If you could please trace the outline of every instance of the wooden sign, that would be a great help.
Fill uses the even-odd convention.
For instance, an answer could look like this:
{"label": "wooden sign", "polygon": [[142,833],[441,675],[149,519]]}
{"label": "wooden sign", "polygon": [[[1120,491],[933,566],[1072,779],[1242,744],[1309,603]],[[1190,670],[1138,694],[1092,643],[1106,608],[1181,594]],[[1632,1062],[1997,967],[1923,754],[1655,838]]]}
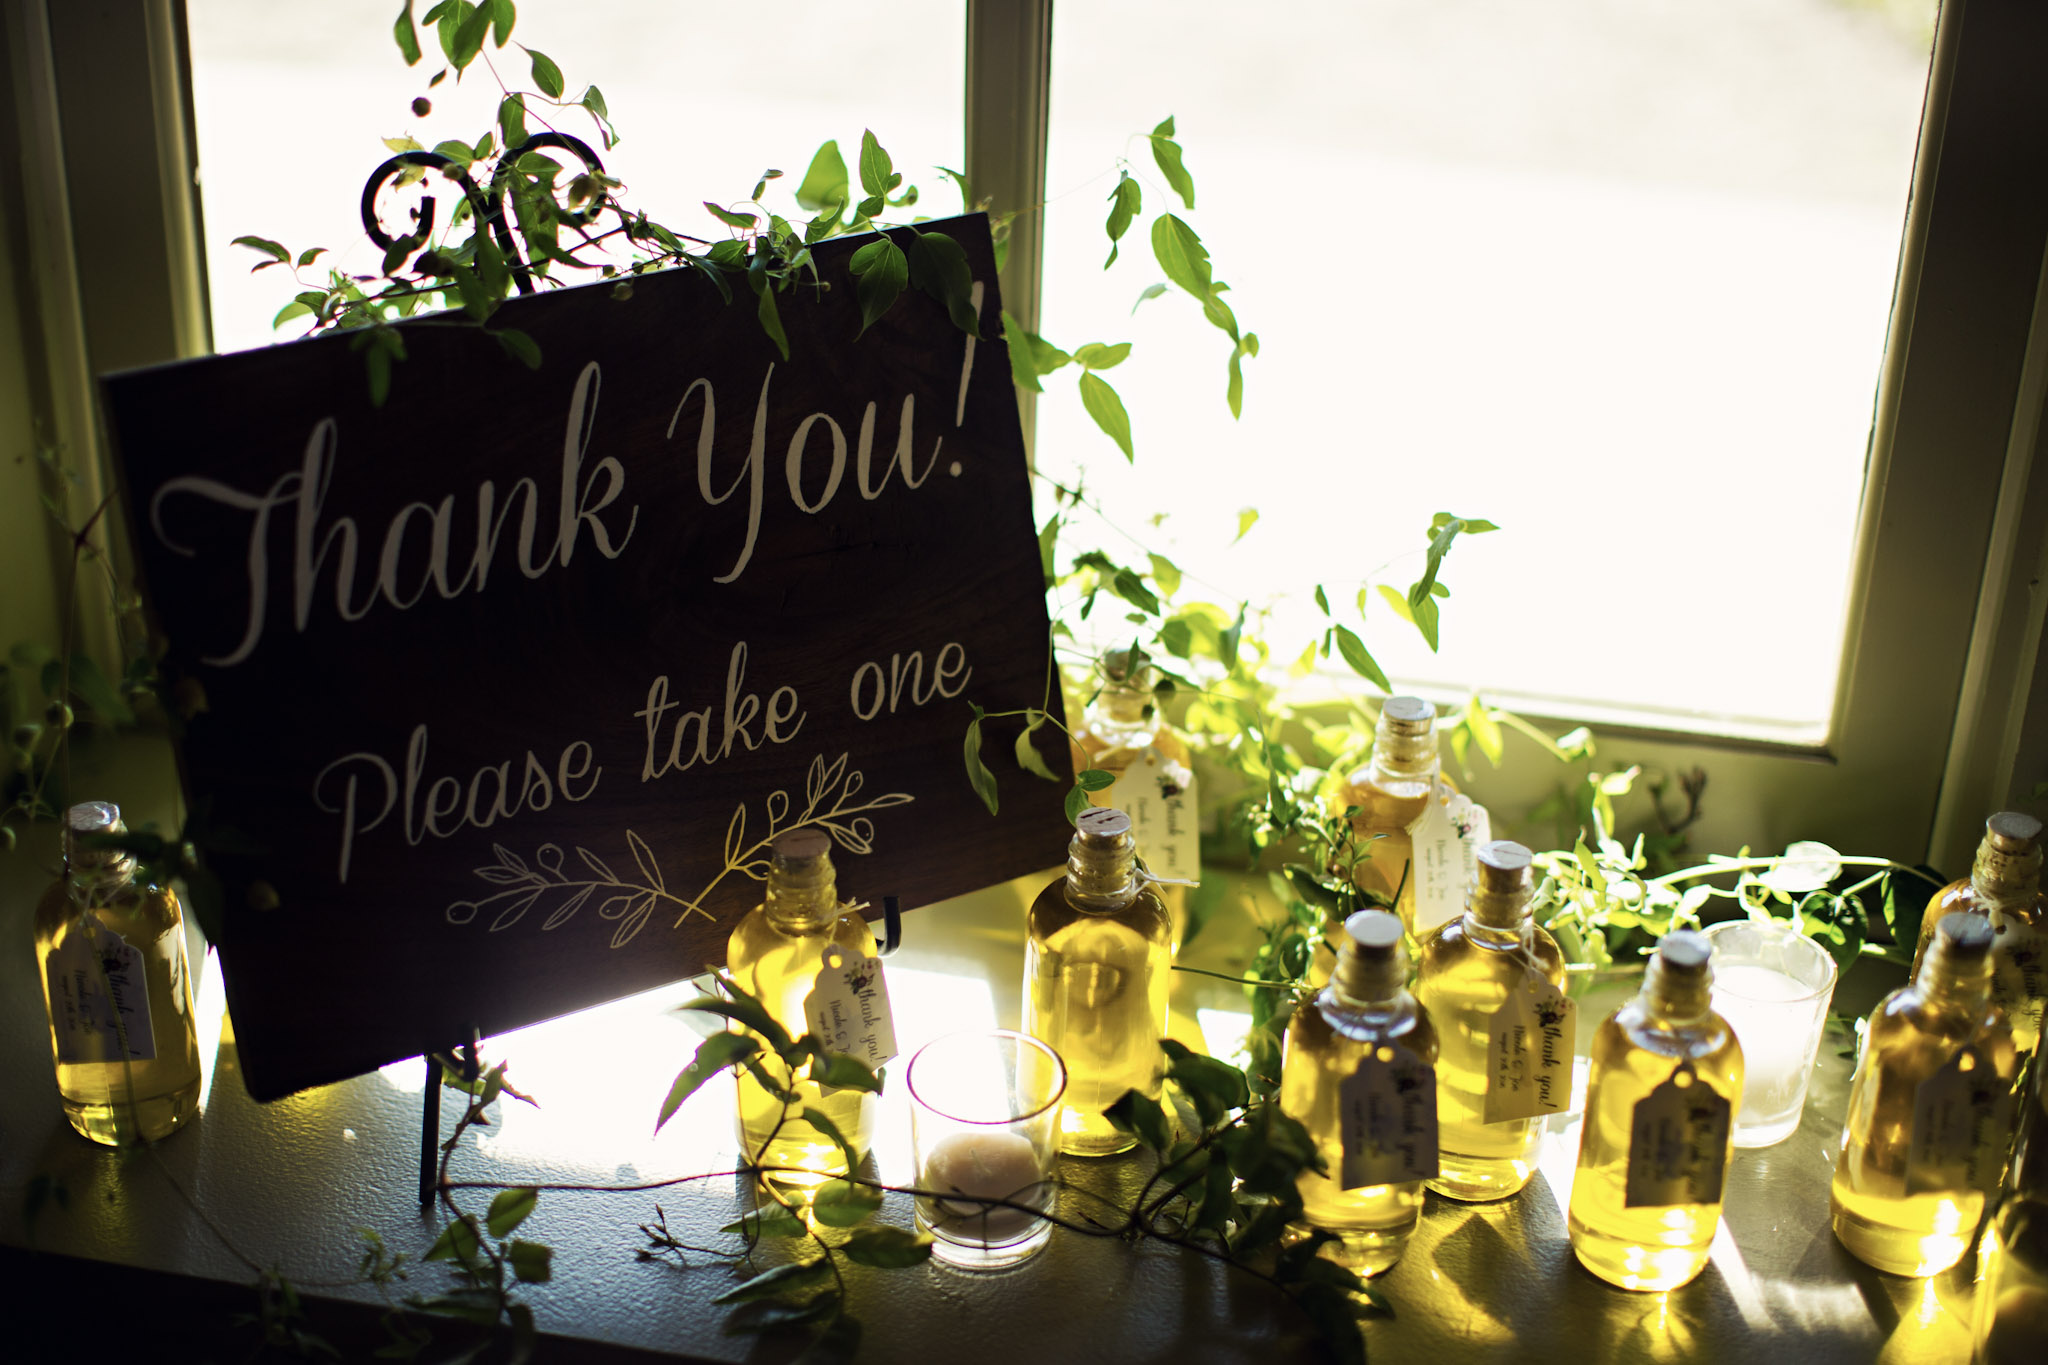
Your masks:
{"label": "wooden sign", "polygon": [[[344,335],[114,376],[104,381],[147,597],[169,647],[166,673],[205,692],[179,746],[188,795],[243,852],[214,854],[231,915],[222,958],[247,1086],[261,1100],[640,990],[721,964],[733,922],[759,901],[770,836],[806,824],[832,834],[843,895],[920,905],[1057,863],[1064,855],[1063,790],[1016,767],[1007,731],[989,740],[1003,812],[993,819],[970,789],[961,758],[971,702],[997,712],[1045,702],[1049,649],[1042,574],[985,218],[931,224],[966,247],[984,335],[969,338],[932,299],[911,290],[864,336],[847,261],[858,240],[821,248],[822,297],[784,297],[788,360],[762,332],[744,288],[731,306],[694,272],[643,276],[624,300],[606,283],[510,302],[494,320],[537,341],[545,363],[531,372],[474,327],[411,323],[386,407],[371,407],[361,359]],[[1037,736],[1055,771],[1068,763],[1050,727]]]}

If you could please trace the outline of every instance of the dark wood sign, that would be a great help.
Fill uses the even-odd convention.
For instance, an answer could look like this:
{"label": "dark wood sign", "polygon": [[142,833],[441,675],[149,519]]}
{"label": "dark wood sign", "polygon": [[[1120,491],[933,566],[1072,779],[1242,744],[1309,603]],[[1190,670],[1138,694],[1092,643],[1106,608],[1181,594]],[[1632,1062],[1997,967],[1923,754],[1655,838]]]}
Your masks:
{"label": "dark wood sign", "polygon": [[[921,905],[1059,862],[1066,838],[1059,787],[1021,772],[1003,735],[990,742],[1003,813],[992,819],[967,784],[961,757],[970,701],[995,711],[1041,704],[1048,675],[1047,614],[987,223],[979,216],[933,224],[967,249],[984,336],[968,338],[933,300],[911,290],[864,337],[847,260],[857,241],[820,249],[823,297],[785,300],[786,362],[760,329],[745,291],[729,306],[695,273],[642,276],[627,300],[600,284],[509,303],[495,321],[533,336],[546,360],[530,372],[473,327],[412,323],[387,406],[371,407],[361,359],[344,335],[114,376],[103,381],[149,602],[169,645],[166,672],[205,689],[180,745],[187,795],[248,851],[216,854],[231,917],[222,959],[247,1085],[264,1100],[392,1061],[682,978],[722,962],[732,922],[758,902],[769,836],[806,823],[830,831],[845,894]],[[1042,750],[1057,771],[1068,765],[1046,729]]]}

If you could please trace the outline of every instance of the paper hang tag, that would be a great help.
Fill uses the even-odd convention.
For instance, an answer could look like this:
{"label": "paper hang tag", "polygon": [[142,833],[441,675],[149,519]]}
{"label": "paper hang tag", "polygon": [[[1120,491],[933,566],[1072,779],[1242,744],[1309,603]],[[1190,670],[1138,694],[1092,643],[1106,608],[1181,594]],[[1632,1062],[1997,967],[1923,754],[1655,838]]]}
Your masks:
{"label": "paper hang tag", "polygon": [[2011,1137],[2013,1110],[2011,1091],[1975,1048],[1966,1046],[1915,1089],[1905,1175],[1906,1195],[1957,1193],[1975,1189],[1989,1195],[2002,1174],[2006,1149]]}
{"label": "paper hang tag", "polygon": [[1138,854],[1157,878],[1199,883],[1200,859],[1195,777],[1190,768],[1161,753],[1156,746],[1148,746],[1117,780],[1108,803],[1117,804],[1130,816]]}
{"label": "paper hang tag", "polygon": [[1690,1061],[1683,1061],[1666,1080],[1633,1106],[1625,1190],[1625,1208],[1713,1205],[1721,1203],[1733,1108],[1729,1100],[1700,1079]]}
{"label": "paper hang tag", "polygon": [[1418,938],[1462,913],[1467,894],[1477,877],[1476,850],[1490,838],[1490,819],[1486,809],[1460,793],[1453,793],[1438,777],[1421,814],[1407,828],[1413,849],[1410,875],[1414,882],[1414,930]]}
{"label": "paper hang tag", "polygon": [[1992,1001],[2012,1016],[2017,1026],[2024,1017],[2038,1030],[2042,1019],[2044,996],[2048,996],[2048,931],[2034,926],[2020,916],[1993,907],[1989,916],[1994,931]]}
{"label": "paper hang tag", "polygon": [[835,944],[826,947],[823,964],[805,1001],[806,1028],[830,1051],[849,1055],[872,1068],[879,1068],[898,1053],[881,958],[854,956]]}
{"label": "paper hang tag", "polygon": [[125,1034],[127,1060],[148,1061],[157,1057],[149,1007],[146,954],[117,934],[94,922],[90,934],[75,932],[46,961],[49,1006],[59,1062],[69,1064],[120,1060],[122,1052],[120,1041]]}
{"label": "paper hang tag", "polygon": [[1566,1110],[1570,1101],[1576,1006],[1560,989],[1532,969],[1526,971],[1488,1024],[1488,1083],[1483,1110],[1484,1123],[1533,1118]]}
{"label": "paper hang tag", "polygon": [[1435,1069],[1406,1048],[1383,1044],[1366,1055],[1355,1072],[1340,1084],[1341,1161],[1340,1184],[1343,1190],[1434,1179],[1439,1173]]}

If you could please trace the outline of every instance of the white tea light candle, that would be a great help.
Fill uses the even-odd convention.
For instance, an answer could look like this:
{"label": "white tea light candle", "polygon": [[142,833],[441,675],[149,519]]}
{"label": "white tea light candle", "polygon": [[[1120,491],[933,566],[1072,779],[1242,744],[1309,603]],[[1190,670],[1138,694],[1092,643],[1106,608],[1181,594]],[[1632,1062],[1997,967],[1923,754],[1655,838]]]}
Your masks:
{"label": "white tea light candle", "polygon": [[1003,1244],[1023,1236],[1039,1219],[1026,1210],[981,1204],[972,1200],[998,1198],[1045,1209],[1048,1191],[1038,1153],[1027,1139],[1004,1131],[954,1133],[935,1144],[925,1162],[919,1182],[920,1188],[942,1195],[950,1193],[970,1197],[964,1200],[929,1199],[931,1223],[956,1237],[967,1237],[989,1244]]}

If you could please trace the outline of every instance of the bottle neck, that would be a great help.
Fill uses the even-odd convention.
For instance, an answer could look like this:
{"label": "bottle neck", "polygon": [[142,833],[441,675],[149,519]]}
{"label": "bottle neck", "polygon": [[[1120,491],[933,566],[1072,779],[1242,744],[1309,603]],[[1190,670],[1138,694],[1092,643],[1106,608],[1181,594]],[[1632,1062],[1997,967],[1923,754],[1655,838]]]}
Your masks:
{"label": "bottle neck", "polygon": [[2038,844],[2031,843],[2017,849],[2000,846],[2002,841],[1988,835],[1980,844],[1973,866],[1970,884],[1980,905],[1986,909],[2032,904],[2039,896],[2042,851]]}
{"label": "bottle neck", "polygon": [[1440,768],[1437,736],[1432,719],[1418,723],[1402,721],[1383,713],[1377,727],[1370,769],[1375,780],[1411,782],[1433,778]]}
{"label": "bottle neck", "polygon": [[1683,970],[1672,967],[1661,955],[1653,955],[1647,964],[1643,986],[1637,998],[1641,1008],[1652,1021],[1673,1026],[1696,1024],[1710,1015],[1711,974],[1705,969]]}
{"label": "bottle neck", "polygon": [[1939,934],[1930,943],[1912,988],[1926,1005],[1937,1010],[1980,1013],[1988,1003],[1992,978],[1992,962],[1988,954],[1961,956],[1949,952],[1945,937]]}
{"label": "bottle neck", "polygon": [[764,910],[770,924],[786,933],[803,934],[821,932],[840,916],[834,871],[828,856],[820,857],[787,863],[772,863],[767,883]]}
{"label": "bottle neck", "polygon": [[1066,882],[1067,898],[1078,909],[1097,912],[1120,910],[1135,900],[1141,888],[1141,881],[1138,875],[1135,840],[1128,834],[1108,843],[1097,843],[1077,834],[1070,843]]}
{"label": "bottle neck", "polygon": [[67,871],[68,893],[72,902],[81,908],[108,904],[133,885],[136,865],[132,858],[123,856],[106,863],[74,862]]}
{"label": "bottle neck", "polygon": [[1531,890],[1526,883],[1506,890],[1489,888],[1483,875],[1469,894],[1464,918],[1468,932],[1479,941],[1497,943],[1529,938],[1533,930],[1533,918],[1530,910]]}
{"label": "bottle neck", "polygon": [[1397,1007],[1406,982],[1407,968],[1406,955],[1397,951],[1368,953],[1347,942],[1340,950],[1330,986],[1338,1004],[1349,1009],[1389,1012]]}
{"label": "bottle neck", "polygon": [[1116,747],[1140,747],[1155,738],[1160,728],[1158,712],[1148,691],[1130,684],[1113,682],[1105,685],[1087,708],[1086,721],[1090,730]]}

